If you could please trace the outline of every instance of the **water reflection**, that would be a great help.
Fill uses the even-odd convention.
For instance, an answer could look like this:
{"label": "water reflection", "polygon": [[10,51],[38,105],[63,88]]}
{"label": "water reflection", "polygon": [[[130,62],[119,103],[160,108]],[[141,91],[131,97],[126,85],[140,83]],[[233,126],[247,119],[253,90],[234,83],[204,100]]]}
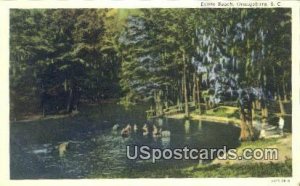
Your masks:
{"label": "water reflection", "polygon": [[[80,117],[70,119],[70,118],[57,121],[47,121],[47,123],[11,124],[11,178],[16,179],[45,178],[84,178],[91,174],[96,173],[105,176],[115,176],[121,173],[132,169],[145,170],[149,167],[160,169],[167,164],[171,164],[178,167],[182,167],[197,163],[199,161],[167,160],[163,160],[159,163],[153,165],[151,161],[139,160],[128,160],[126,157],[126,145],[147,145],[153,148],[182,148],[186,146],[200,149],[203,148],[221,148],[225,145],[229,148],[234,148],[238,146],[239,128],[230,125],[218,124],[210,122],[187,120],[179,120],[163,118],[147,121],[144,115],[144,110],[140,108],[134,111],[130,110],[124,110],[120,105],[108,105],[106,110],[103,107],[100,113],[97,109],[89,111],[89,114],[82,113]],[[129,125],[133,128],[131,134],[126,137],[122,137],[121,133],[121,129]],[[60,157],[58,148],[63,142],[68,142],[68,146],[64,156]],[[150,127],[147,135],[143,135],[142,127],[146,124]],[[161,134],[153,135],[154,127]],[[113,128],[117,123],[120,127],[115,130]],[[91,118],[91,113],[95,114]]]}

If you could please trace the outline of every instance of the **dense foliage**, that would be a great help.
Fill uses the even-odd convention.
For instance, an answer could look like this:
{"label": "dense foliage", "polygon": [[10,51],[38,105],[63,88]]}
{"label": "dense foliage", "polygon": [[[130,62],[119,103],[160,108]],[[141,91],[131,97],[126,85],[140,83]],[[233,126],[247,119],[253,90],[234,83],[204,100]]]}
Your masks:
{"label": "dense foliage", "polygon": [[[225,101],[236,101],[240,109],[241,119],[246,123],[252,116],[254,103],[259,103],[266,118],[268,102],[286,100],[291,98],[291,11],[287,9],[138,9],[134,10],[112,9],[76,9],[28,10],[11,10],[10,23],[10,75],[11,105],[12,117],[16,117],[22,112],[33,113],[41,112],[45,113],[70,112],[77,109],[79,101],[84,102],[98,102],[105,99],[120,98],[121,102],[125,104],[147,101],[155,107],[156,114],[160,115],[171,105],[178,105],[184,109],[186,116],[189,116],[189,105],[192,104],[202,114],[202,104],[208,109]],[[283,114],[285,108],[281,107]]]}

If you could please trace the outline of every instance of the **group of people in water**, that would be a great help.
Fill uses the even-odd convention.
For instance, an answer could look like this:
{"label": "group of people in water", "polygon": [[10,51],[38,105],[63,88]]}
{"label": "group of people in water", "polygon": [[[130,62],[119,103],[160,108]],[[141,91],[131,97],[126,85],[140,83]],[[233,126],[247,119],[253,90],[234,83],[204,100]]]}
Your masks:
{"label": "group of people in water", "polygon": [[[121,130],[121,136],[125,138],[130,136],[131,134],[136,133],[141,134],[144,136],[151,136],[156,138],[164,136],[165,137],[170,135],[170,131],[163,131],[161,126],[159,128],[153,124],[147,124],[149,123],[145,124],[144,125],[142,128],[137,127],[139,126],[135,124],[133,125],[128,124],[123,128]],[[116,131],[120,129],[120,126],[117,124],[113,126],[113,131]]]}

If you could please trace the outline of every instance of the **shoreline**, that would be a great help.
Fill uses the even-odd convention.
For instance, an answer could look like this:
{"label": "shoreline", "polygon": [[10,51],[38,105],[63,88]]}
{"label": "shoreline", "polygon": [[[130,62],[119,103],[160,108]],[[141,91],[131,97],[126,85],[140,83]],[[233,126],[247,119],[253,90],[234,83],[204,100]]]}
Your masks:
{"label": "shoreline", "polygon": [[[201,115],[196,114],[192,113],[190,115],[190,119],[193,120],[201,120],[205,121],[216,122],[222,124],[226,124],[233,125],[237,127],[240,127],[240,121],[239,119],[224,117],[215,116]],[[185,117],[184,113],[179,113],[181,114],[177,114],[165,116],[163,117],[174,119],[184,119]]]}

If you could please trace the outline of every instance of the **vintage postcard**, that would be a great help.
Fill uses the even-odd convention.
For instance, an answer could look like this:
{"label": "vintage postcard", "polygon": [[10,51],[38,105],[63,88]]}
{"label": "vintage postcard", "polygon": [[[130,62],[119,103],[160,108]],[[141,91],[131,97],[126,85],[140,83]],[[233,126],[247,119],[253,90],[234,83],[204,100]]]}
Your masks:
{"label": "vintage postcard", "polygon": [[300,171],[299,165],[300,149],[299,104],[300,70],[299,66],[300,32],[300,1],[131,1],[122,1],[65,1],[0,1],[1,16],[1,61],[3,66],[1,70],[1,98],[3,102],[1,106],[1,185],[57,184],[62,185],[126,185],[155,184],[174,185],[178,184],[207,185],[222,183],[230,185],[250,184],[279,185],[299,185]]}

